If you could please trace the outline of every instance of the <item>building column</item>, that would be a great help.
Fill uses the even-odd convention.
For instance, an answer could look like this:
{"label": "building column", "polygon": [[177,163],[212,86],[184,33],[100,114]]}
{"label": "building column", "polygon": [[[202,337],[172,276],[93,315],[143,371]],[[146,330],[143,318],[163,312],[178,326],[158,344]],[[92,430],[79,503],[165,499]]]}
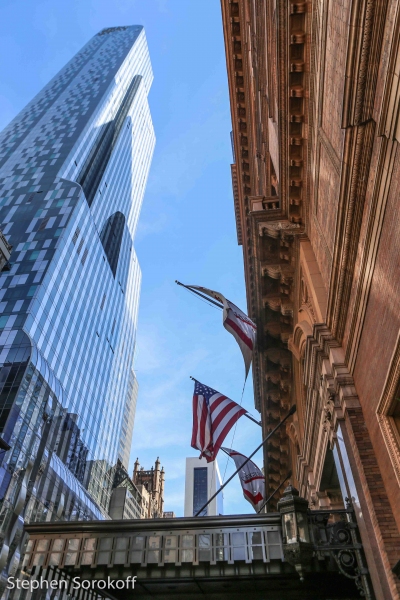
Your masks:
{"label": "building column", "polygon": [[304,481],[319,481],[322,458],[328,444],[333,448],[339,477],[344,488],[342,492],[350,498],[354,506],[370,574],[377,599],[382,600],[400,598],[400,582],[394,575],[391,570],[399,559],[400,537],[391,506],[388,499],[352,376],[349,372],[344,361],[344,352],[325,324],[316,324],[313,328],[313,335],[308,337],[305,360],[305,382],[307,386],[309,400],[313,397],[314,401],[307,402],[306,422],[310,423],[310,429],[307,434],[310,440],[299,462],[303,471],[299,477]]}

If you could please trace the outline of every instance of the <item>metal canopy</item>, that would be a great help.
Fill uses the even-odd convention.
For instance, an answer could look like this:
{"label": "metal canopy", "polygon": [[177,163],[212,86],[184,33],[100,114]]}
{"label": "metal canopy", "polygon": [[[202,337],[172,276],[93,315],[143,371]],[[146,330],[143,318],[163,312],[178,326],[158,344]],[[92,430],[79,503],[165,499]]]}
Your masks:
{"label": "metal canopy", "polygon": [[[59,595],[59,599],[93,600],[99,598],[112,598],[124,600],[148,598],[169,599],[208,599],[285,600],[324,600],[359,598],[354,582],[340,575],[333,560],[315,560],[311,571],[302,583],[293,567],[284,560],[282,544],[281,517],[279,513],[272,514],[138,520],[37,523],[25,527],[30,539],[27,543],[22,574],[27,578],[48,581],[59,579],[68,580],[68,588]],[[137,576],[135,588],[109,589],[99,590],[94,581],[125,581],[128,577]],[[91,589],[72,588],[85,580]]]}

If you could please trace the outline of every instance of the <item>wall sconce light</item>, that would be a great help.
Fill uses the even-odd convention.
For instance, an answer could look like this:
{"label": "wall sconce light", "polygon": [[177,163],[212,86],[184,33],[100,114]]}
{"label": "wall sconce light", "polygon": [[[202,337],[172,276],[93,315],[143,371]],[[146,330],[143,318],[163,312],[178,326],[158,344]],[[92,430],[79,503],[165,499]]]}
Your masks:
{"label": "wall sconce light", "polygon": [[310,543],[310,536],[309,525],[307,516],[308,502],[306,499],[300,497],[298,490],[289,484],[284,491],[282,498],[278,501],[277,508],[281,514],[282,522],[283,546],[284,557],[287,562],[295,567],[300,576],[302,582],[304,579],[304,573],[310,565],[312,560],[314,549],[313,544]]}

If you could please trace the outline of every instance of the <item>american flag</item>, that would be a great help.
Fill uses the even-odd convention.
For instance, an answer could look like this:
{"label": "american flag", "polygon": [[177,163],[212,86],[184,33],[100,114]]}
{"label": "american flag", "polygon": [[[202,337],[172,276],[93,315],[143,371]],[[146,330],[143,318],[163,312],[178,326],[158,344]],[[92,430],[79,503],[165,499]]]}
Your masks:
{"label": "american flag", "polygon": [[199,286],[192,285],[188,287],[201,292],[219,301],[223,306],[223,325],[226,330],[231,333],[236,340],[241,350],[245,364],[246,379],[251,365],[255,345],[257,329],[256,324],[242,311],[234,304],[228,300],[221,294],[210,289]]}
{"label": "american flag", "polygon": [[256,337],[256,326],[254,322],[234,304],[228,300],[225,300],[224,307],[224,320],[223,324],[226,330],[230,332],[235,338],[242,352],[245,364],[246,374],[246,378],[249,370],[253,355]]}
{"label": "american flag", "polygon": [[265,479],[264,475],[257,465],[240,453],[234,450],[223,448],[221,449],[234,460],[236,467],[239,471],[239,476],[244,496],[252,505],[257,513],[265,499]]}
{"label": "american flag", "polygon": [[195,384],[193,400],[193,426],[191,446],[201,451],[200,458],[205,457],[208,463],[214,461],[223,442],[232,427],[241,416],[248,412],[236,403],[217,391],[195,380]]}

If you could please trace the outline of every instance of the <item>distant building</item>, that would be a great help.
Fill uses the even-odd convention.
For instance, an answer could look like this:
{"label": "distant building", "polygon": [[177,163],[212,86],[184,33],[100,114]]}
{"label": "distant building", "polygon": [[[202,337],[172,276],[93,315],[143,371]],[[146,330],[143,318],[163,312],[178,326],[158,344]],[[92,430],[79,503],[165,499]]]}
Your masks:
{"label": "distant building", "polygon": [[[185,499],[184,516],[187,517],[195,516],[212,495],[221,487],[222,483],[217,461],[207,463],[206,459],[201,459],[189,457],[186,460],[185,489]],[[207,507],[200,516],[214,516],[223,514],[223,496],[221,492]]]}
{"label": "distant building", "polygon": [[116,520],[123,519],[138,519],[142,518],[141,512],[142,502],[142,495],[131,479],[123,464],[119,459],[115,468],[114,483],[109,509],[109,514],[111,518]]}
{"label": "distant building", "polygon": [[163,466],[160,471],[160,462],[158,457],[155,462],[155,466],[146,471],[140,464],[137,458],[134,465],[133,479],[132,479],[141,496],[141,518],[163,518],[164,494],[164,479],[165,475]]}
{"label": "distant building", "polygon": [[168,511],[163,513],[163,518],[176,518],[176,514],[172,511]]}

